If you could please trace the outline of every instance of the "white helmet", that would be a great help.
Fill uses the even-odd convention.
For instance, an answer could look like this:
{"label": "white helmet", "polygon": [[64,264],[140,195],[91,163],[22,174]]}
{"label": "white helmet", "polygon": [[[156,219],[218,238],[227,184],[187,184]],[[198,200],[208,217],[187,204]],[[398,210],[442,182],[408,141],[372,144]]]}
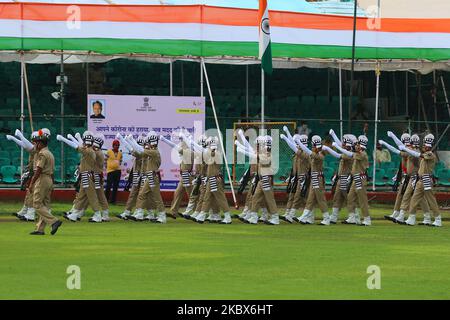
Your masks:
{"label": "white helmet", "polygon": [[137,141],[138,145],[143,146],[144,146],[145,142],[146,142],[146,138],[147,138],[145,134],[143,133],[137,137]]}
{"label": "white helmet", "polygon": [[322,141],[320,136],[316,135],[314,135],[311,139],[312,145],[313,147],[320,148],[322,147]]}
{"label": "white helmet", "polygon": [[208,142],[209,148],[213,150],[216,150],[217,148],[218,141],[218,137],[214,136],[210,137],[209,136]]}
{"label": "white helmet", "polygon": [[202,135],[199,136],[197,140],[197,143],[204,148],[205,147],[207,146],[207,138],[206,136],[202,134]]}
{"label": "white helmet", "polygon": [[159,138],[158,134],[154,131],[150,131],[147,135],[146,139],[146,143],[151,145],[152,146],[158,145]]}
{"label": "white helmet", "polygon": [[38,136],[38,131],[34,131],[33,133],[32,131],[31,137],[31,141],[36,141],[39,135]]}
{"label": "white helmet", "polygon": [[272,146],[272,142],[273,140],[271,136],[267,135],[263,137],[264,139],[264,144],[265,146],[270,148]]}
{"label": "white helmet", "polygon": [[94,135],[94,139],[93,146],[99,149],[101,149],[105,141],[105,138],[103,134],[102,133],[98,133]]}
{"label": "white helmet", "polygon": [[293,139],[297,146],[298,145],[300,145],[298,144],[303,142],[300,141],[301,139],[299,134],[294,134],[293,138],[292,136]]}
{"label": "white helmet", "polygon": [[364,135],[360,135],[358,138],[358,142],[361,148],[365,149],[367,148],[368,140],[366,136]]}
{"label": "white helmet", "polygon": [[308,136],[303,134],[301,135],[300,136],[300,141],[303,145],[307,146],[308,144]]}
{"label": "white helmet", "polygon": [[93,144],[94,140],[94,134],[90,131],[85,131],[83,134],[82,139],[85,145],[87,145],[91,146]]}
{"label": "white helmet", "polygon": [[411,143],[411,137],[408,133],[404,133],[402,134],[400,139],[403,144],[408,145]]}
{"label": "white helmet", "polygon": [[[343,137],[342,142],[343,146],[352,147],[354,143],[354,142],[350,134],[347,134],[343,135]],[[356,136],[355,139],[356,141]]]}
{"label": "white helmet", "polygon": [[411,143],[414,147],[419,147],[420,145],[420,138],[417,134],[413,134],[410,139]]}
{"label": "white helmet", "polygon": [[428,134],[424,137],[424,141],[423,141],[425,146],[428,147],[432,147],[434,143],[435,138],[433,134]]}

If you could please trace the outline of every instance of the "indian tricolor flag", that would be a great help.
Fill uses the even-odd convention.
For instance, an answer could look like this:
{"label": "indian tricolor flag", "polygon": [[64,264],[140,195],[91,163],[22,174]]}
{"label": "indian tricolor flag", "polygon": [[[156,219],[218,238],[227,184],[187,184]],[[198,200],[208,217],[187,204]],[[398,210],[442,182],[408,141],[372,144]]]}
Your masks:
{"label": "indian tricolor flag", "polygon": [[272,55],[271,50],[270,29],[268,9],[267,4],[267,0],[259,0],[259,21],[260,25],[259,34],[259,59],[261,59],[261,66],[265,73],[272,74]]}

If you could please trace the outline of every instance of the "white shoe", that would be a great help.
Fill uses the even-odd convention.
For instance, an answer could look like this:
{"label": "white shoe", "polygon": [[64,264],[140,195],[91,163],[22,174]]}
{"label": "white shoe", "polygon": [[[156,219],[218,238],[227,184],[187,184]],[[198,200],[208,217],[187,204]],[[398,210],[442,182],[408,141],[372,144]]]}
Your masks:
{"label": "white shoe", "polygon": [[161,212],[158,214],[158,218],[156,220],[157,223],[165,224],[166,222],[166,214],[165,212]]}
{"label": "white shoe", "polygon": [[328,212],[325,212],[323,215],[323,220],[319,223],[322,225],[329,226],[330,224],[330,216]]}
{"label": "white shoe", "polygon": [[292,224],[293,222],[294,224],[294,221],[295,215],[289,215],[285,217],[285,221]]}
{"label": "white shoe", "polygon": [[442,220],[440,215],[436,217],[435,216],[435,220],[432,224],[432,226],[437,227],[442,227]]}
{"label": "white shoe", "polygon": [[349,215],[347,219],[342,223],[346,224],[356,224],[355,213],[349,213]]}
{"label": "white shoe", "polygon": [[354,217],[355,221],[356,226],[357,225],[360,225],[361,223],[361,221],[359,213],[355,213]]}
{"label": "white shoe", "polygon": [[98,212],[95,212],[91,219],[89,219],[89,222],[100,223],[102,222],[102,213],[100,211],[96,211]]}
{"label": "white shoe", "polygon": [[272,214],[270,219],[267,223],[271,225],[278,225],[280,224],[279,219],[279,215],[277,214]]}
{"label": "white shoe", "polygon": [[78,214],[75,212],[73,212],[66,216],[66,217],[69,221],[73,222],[77,222],[78,220]]}
{"label": "white shoe", "polygon": [[395,211],[395,209],[391,215],[385,215],[384,218],[393,222],[395,222],[395,220],[398,216],[400,213],[400,211]]}
{"label": "white shoe", "polygon": [[333,210],[331,215],[330,216],[330,223],[335,224],[337,223],[339,214],[339,208],[334,208],[331,210]]}
{"label": "white shoe", "polygon": [[199,223],[204,223],[206,217],[206,213],[202,212],[201,212],[195,217],[195,221]]}
{"label": "white shoe", "polygon": [[311,211],[307,209],[304,209],[304,210],[301,216],[299,217],[297,217],[297,221],[303,224],[306,224],[307,219],[310,217],[311,213]]}
{"label": "white shoe", "polygon": [[[268,222],[269,215],[267,211],[268,210],[263,210],[263,211],[260,218],[259,217],[259,221],[265,223],[267,220]],[[256,212],[255,214],[257,215]]]}
{"label": "white shoe", "polygon": [[31,221],[29,222],[35,221],[35,209],[33,208],[28,208],[26,213],[27,214],[23,215],[23,219],[27,221]]}
{"label": "white shoe", "polygon": [[397,217],[396,217],[394,222],[402,224],[404,223],[404,218],[405,214],[403,210],[402,209]]}
{"label": "white shoe", "polygon": [[221,217],[219,213],[214,213],[209,216],[211,216],[210,218],[210,222],[213,223],[219,223],[221,221]]}
{"label": "white shoe", "polygon": [[125,210],[122,214],[117,215],[118,218],[125,220],[127,220],[131,213],[129,210]]}
{"label": "white shoe", "polygon": [[24,206],[15,214],[17,218],[22,217],[27,213],[28,208],[25,206]]}
{"label": "white shoe", "polygon": [[191,200],[188,204],[188,205],[185,210],[182,214],[184,216],[185,214],[189,214],[194,209],[195,203],[196,202],[191,202]]}
{"label": "white shoe", "polygon": [[104,222],[108,222],[110,221],[109,212],[108,210],[104,210],[103,212],[102,210],[102,221]]}
{"label": "white shoe", "polygon": [[432,225],[431,214],[429,213],[424,213],[424,217],[422,222],[418,224],[421,225],[428,225],[428,226]]}
{"label": "white shoe", "polygon": [[405,223],[407,225],[414,226],[416,223],[416,216],[412,214],[411,213]]}
{"label": "white shoe", "polygon": [[156,218],[154,212],[152,210],[148,212],[147,217],[146,215],[144,219],[148,220],[152,222],[155,222],[156,220]]}
{"label": "white shoe", "polygon": [[130,220],[139,221],[143,221],[144,219],[144,210],[142,209],[136,209],[133,215],[129,217]]}
{"label": "white shoe", "polygon": [[190,219],[195,221],[198,216],[200,213],[196,211],[191,215],[189,217]]}
{"label": "white shoe", "polygon": [[224,215],[224,219],[219,223],[222,224],[231,224],[232,222],[231,216],[229,212],[225,212]]}
{"label": "white shoe", "polygon": [[249,224],[257,224],[258,222],[258,214],[256,212],[252,212],[250,218],[247,220]]}
{"label": "white shoe", "polygon": [[364,226],[371,226],[371,219],[369,215],[368,217],[364,217],[363,221],[361,225]]}

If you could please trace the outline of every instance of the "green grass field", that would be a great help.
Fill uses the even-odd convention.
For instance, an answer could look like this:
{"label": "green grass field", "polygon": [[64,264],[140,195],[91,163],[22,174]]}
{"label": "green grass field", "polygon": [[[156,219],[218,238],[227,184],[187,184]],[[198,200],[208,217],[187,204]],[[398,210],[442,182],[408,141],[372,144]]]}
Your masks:
{"label": "green grass field", "polygon": [[[372,206],[373,215],[377,218],[369,228],[341,225],[331,227],[290,225],[283,222],[280,226],[248,225],[235,221],[232,225],[198,224],[183,219],[169,220],[166,225],[120,221],[98,224],[65,222],[55,236],[31,236],[27,234],[35,228],[32,223],[20,222],[10,215],[22,205],[2,202],[0,221],[0,299],[450,299],[450,222],[445,221],[442,228],[400,226],[381,219],[382,215],[390,212],[390,206]],[[366,285],[368,265],[378,265],[381,269],[381,290],[369,290]],[[66,286],[68,265],[78,265],[81,270],[81,290],[69,290]],[[57,203],[52,206],[55,213],[68,209],[72,205]],[[119,213],[122,208],[113,206],[112,213]],[[446,212],[442,215],[448,219],[450,213]]]}

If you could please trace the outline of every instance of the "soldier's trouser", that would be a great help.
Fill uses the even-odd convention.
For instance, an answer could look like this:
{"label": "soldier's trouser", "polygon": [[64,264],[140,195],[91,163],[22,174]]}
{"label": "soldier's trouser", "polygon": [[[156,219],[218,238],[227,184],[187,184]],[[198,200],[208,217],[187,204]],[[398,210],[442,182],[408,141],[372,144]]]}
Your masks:
{"label": "soldier's trouser", "polygon": [[86,203],[88,203],[91,207],[94,212],[100,211],[101,209],[99,203],[98,196],[97,198],[97,193],[94,186],[94,181],[91,179],[89,179],[89,184],[87,188],[83,188],[83,186],[80,187],[80,190],[76,197],[76,202],[73,207],[77,210],[83,210],[87,208]]}
{"label": "soldier's trouser", "polygon": [[344,205],[347,199],[347,192],[338,188],[336,188],[333,198],[333,208],[338,208],[340,209],[345,206]]}
{"label": "soldier's trouser", "polygon": [[404,182],[401,182],[398,187],[395,204],[394,207],[394,211],[400,211],[402,200],[403,200],[403,196],[402,191]]}
{"label": "soldier's trouser", "polygon": [[253,184],[251,183],[250,182],[249,187],[246,196],[245,202],[244,206],[250,209],[251,207],[252,200],[253,194],[252,195]]}
{"label": "soldier's trouser", "polygon": [[26,194],[24,201],[24,206],[28,208],[32,208],[33,206],[33,193],[29,192],[29,189],[28,191],[27,189]]}
{"label": "soldier's trouser", "polygon": [[417,182],[416,187],[413,196],[412,196],[410,205],[409,209],[409,213],[412,214],[416,214],[417,209],[419,205],[421,205],[422,200],[425,200],[429,205],[430,209],[433,213],[435,217],[439,215],[440,215],[438,206],[433,190],[424,190],[424,186],[422,181],[421,179]]}
{"label": "soldier's trouser", "polygon": [[362,215],[365,217],[369,216],[368,200],[367,195],[366,184],[367,186],[367,180],[363,178],[362,179],[361,184],[362,186],[360,190],[356,189],[355,182],[353,182],[351,186],[350,191],[347,197],[347,205],[349,213],[354,213],[355,211],[356,206],[358,206],[361,210]]}
{"label": "soldier's trouser", "polygon": [[51,176],[41,174],[37,181],[35,182],[33,196],[33,207],[36,211],[39,217],[37,225],[37,231],[43,232],[47,224],[51,225],[58,220],[50,213],[50,207],[51,193],[53,189],[53,182]]}
{"label": "soldier's trouser", "polygon": [[[406,212],[408,211],[410,206],[412,197],[414,193],[414,189],[412,183],[410,182],[407,187],[403,196],[403,198],[401,204],[400,209]],[[430,208],[427,201],[426,201],[424,197],[420,202],[420,207],[422,208],[423,212],[430,212]]]}
{"label": "soldier's trouser", "polygon": [[136,203],[140,188],[140,183],[136,184],[138,185],[132,186],[125,206],[125,210],[132,211],[132,210],[136,205]]}
{"label": "soldier's trouser", "polygon": [[[165,212],[164,204],[161,196],[160,189],[160,183],[159,178],[155,175],[154,182],[154,186],[150,187],[148,180],[145,182],[144,186],[140,188],[136,204],[136,209],[145,209],[153,205],[155,209],[159,212]],[[147,202],[150,201],[150,203]]]}
{"label": "soldier's trouser", "polygon": [[312,211],[314,210],[317,205],[323,214],[324,213],[328,211],[328,209],[325,195],[324,184],[323,178],[319,178],[319,188],[313,188],[312,185],[310,186],[306,203],[305,209]]}
{"label": "soldier's trouser", "polygon": [[302,190],[303,188],[302,183],[300,180],[296,183],[298,183],[296,191],[294,195],[293,203],[292,208],[299,210],[303,210],[306,204],[306,199],[303,195],[302,197]]}
{"label": "soldier's trouser", "polygon": [[262,181],[258,181],[255,191],[252,198],[252,207],[251,211],[254,212],[258,212],[258,211],[264,203],[267,205],[268,212],[271,214],[277,214],[278,210],[274,196],[273,189],[273,188],[268,189],[270,190],[265,191],[263,190],[262,185]]}
{"label": "soldier's trouser", "polygon": [[189,178],[190,183],[189,186],[183,186],[183,182],[181,179],[174,193],[174,194],[171,206],[170,211],[173,214],[177,214],[179,210],[179,208],[183,199],[184,193],[187,193],[189,197],[192,190],[192,177]]}
{"label": "soldier's trouser", "polygon": [[228,203],[224,191],[223,180],[217,177],[217,191],[212,192],[209,179],[206,183],[204,197],[201,211],[207,213],[211,209],[213,209],[213,205],[216,204],[219,213],[221,211],[226,212],[230,211]]}
{"label": "soldier's trouser", "polygon": [[293,206],[295,193],[289,192],[288,194],[288,198],[286,206],[286,209],[291,209]]}
{"label": "soldier's trouser", "polygon": [[[101,189],[95,189],[95,191],[98,201],[98,203],[102,211],[108,210],[110,208],[109,207],[103,188],[99,188]],[[79,199],[78,206],[85,210],[88,208],[89,204],[88,197],[83,197]]]}

